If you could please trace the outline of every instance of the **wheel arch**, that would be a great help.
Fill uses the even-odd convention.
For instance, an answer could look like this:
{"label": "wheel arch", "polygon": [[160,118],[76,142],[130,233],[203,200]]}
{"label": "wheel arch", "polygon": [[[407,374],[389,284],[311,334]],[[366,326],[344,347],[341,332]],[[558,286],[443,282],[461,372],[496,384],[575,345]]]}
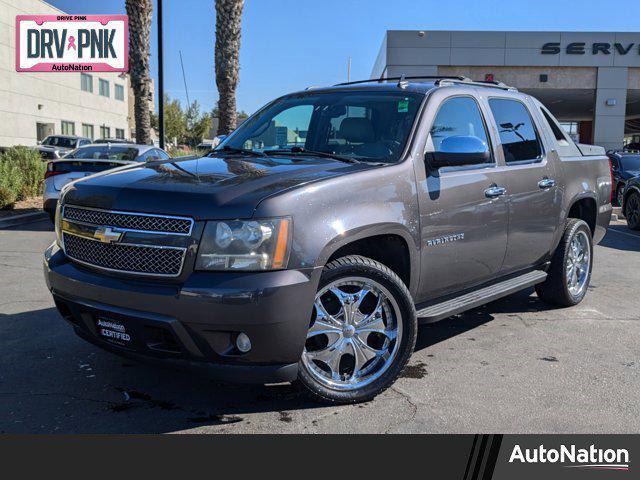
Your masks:
{"label": "wheel arch", "polygon": [[577,218],[585,221],[588,225],[592,233],[592,236],[595,235],[598,215],[598,205],[596,196],[591,192],[584,192],[576,196],[569,204],[566,216],[565,221],[570,218]]}
{"label": "wheel arch", "polygon": [[358,227],[335,236],[327,244],[318,257],[316,266],[320,267],[337,258],[348,255],[359,255],[371,258],[383,264],[389,268],[401,278],[413,296],[417,289],[419,277],[419,254],[413,238],[409,231],[400,224],[384,223]]}

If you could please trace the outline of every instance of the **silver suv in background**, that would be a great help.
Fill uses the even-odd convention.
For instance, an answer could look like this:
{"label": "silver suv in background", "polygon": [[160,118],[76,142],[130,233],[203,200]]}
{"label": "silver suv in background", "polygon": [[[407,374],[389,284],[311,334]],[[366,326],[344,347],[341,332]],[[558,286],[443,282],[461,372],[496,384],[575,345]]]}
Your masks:
{"label": "silver suv in background", "polygon": [[113,144],[108,143],[104,144],[89,144],[68,152],[63,159],[48,162],[45,174],[43,197],[43,208],[50,216],[53,221],[60,192],[65,185],[72,181],[89,176],[102,171],[125,165],[155,160],[167,160],[171,157],[163,150],[152,146],[129,143],[121,143]]}
{"label": "silver suv in background", "polygon": [[66,135],[50,135],[45,138],[35,149],[39,152],[43,160],[62,158],[65,154],[74,149],[91,143],[90,138]]}

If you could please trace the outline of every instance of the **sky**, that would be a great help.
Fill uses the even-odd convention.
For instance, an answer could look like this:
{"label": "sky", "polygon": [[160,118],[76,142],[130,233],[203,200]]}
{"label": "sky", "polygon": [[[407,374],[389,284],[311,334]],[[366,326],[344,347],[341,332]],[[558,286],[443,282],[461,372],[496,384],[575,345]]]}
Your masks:
{"label": "sky", "polygon": [[[385,0],[245,0],[243,16],[240,62],[240,81],[237,93],[238,109],[252,113],[275,97],[311,86],[321,86],[346,81],[348,57],[352,58],[351,79],[365,79],[369,76],[386,30],[407,29],[430,30],[585,31],[640,31],[640,20],[636,0],[514,0],[510,1],[500,0],[405,0],[397,3]],[[165,92],[187,104],[179,54],[182,53],[190,101],[197,99],[203,110],[213,109],[218,97],[214,74],[215,13],[213,0],[163,0]],[[47,0],[53,5],[70,14],[125,13],[124,0]],[[156,20],[154,11],[151,69],[157,83],[157,47]]]}

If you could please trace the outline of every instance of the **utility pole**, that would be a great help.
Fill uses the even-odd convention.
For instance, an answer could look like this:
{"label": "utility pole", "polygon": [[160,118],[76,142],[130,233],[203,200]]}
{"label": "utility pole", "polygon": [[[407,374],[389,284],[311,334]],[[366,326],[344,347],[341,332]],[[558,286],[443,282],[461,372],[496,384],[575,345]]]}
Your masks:
{"label": "utility pole", "polygon": [[350,82],[350,76],[351,66],[352,58],[350,57],[348,57],[347,72],[347,82]]}
{"label": "utility pole", "polygon": [[158,26],[157,30],[158,38],[158,93],[159,99],[158,103],[159,107],[158,117],[159,123],[159,145],[161,149],[165,149],[164,106],[164,87],[163,78],[164,74],[163,67],[163,37],[162,28],[163,24],[162,17],[162,0],[157,0],[157,18]]}

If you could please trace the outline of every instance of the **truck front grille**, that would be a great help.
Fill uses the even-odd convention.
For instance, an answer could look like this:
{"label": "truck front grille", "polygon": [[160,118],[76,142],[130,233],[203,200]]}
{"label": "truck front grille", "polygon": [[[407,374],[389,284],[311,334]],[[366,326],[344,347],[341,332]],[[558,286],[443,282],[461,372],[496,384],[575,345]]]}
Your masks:
{"label": "truck front grille", "polygon": [[64,207],[64,218],[73,221],[94,225],[109,226],[132,230],[141,231],[158,232],[185,235],[189,235],[193,224],[193,220],[189,218],[178,217],[159,215],[117,212],[79,207],[69,205]]}
{"label": "truck front grille", "polygon": [[170,247],[160,247],[113,243],[106,243],[64,232],[63,237],[64,251],[67,256],[76,261],[101,268],[126,273],[148,274],[166,276],[176,276],[180,274],[186,250],[182,248]]}

